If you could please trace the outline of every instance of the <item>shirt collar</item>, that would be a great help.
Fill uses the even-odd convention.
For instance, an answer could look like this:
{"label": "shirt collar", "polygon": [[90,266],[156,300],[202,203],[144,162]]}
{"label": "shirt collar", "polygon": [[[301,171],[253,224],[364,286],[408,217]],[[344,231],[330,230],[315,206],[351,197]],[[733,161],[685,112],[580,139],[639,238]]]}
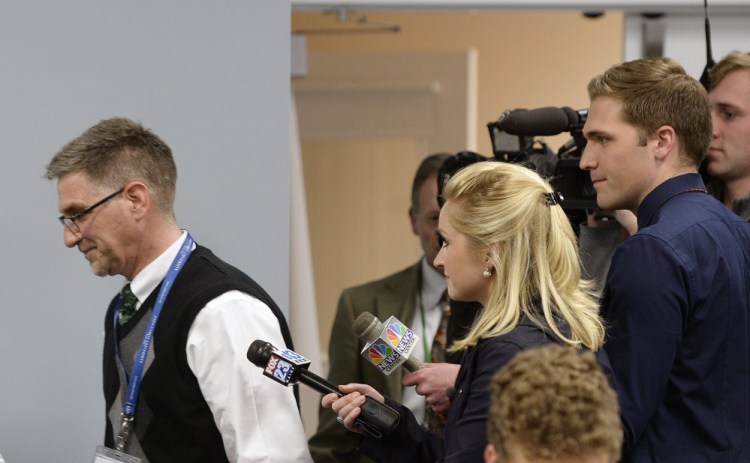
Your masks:
{"label": "shirt collar", "polygon": [[650,225],[656,213],[665,202],[679,194],[694,190],[703,190],[705,193],[705,186],[699,174],[697,173],[689,173],[670,178],[662,183],[647,195],[640,205],[637,212],[638,228],[640,229]]}
{"label": "shirt collar", "polygon": [[427,262],[426,258],[422,258],[421,263],[421,269],[422,283],[421,294],[425,309],[429,309],[435,307],[441,299],[446,287],[445,279],[438,271]]}
{"label": "shirt collar", "polygon": [[187,231],[182,230],[181,236],[168,248],[160,255],[140,271],[133,279],[130,283],[132,292],[137,297],[140,305],[150,295],[166,276],[172,263],[177,255],[183,243],[187,237]]}

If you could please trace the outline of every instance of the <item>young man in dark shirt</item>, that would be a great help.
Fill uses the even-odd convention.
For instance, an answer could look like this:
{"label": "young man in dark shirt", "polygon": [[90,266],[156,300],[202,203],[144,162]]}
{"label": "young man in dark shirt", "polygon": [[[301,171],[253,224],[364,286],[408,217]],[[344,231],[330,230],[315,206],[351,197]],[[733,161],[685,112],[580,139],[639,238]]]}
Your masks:
{"label": "young man in dark shirt", "polygon": [[750,338],[748,323],[750,299],[750,225],[708,195],[697,169],[711,143],[711,117],[707,93],[697,81],[687,75],[680,65],[667,58],[648,58],[620,64],[591,80],[588,87],[591,102],[584,132],[588,142],[580,167],[590,172],[600,208],[608,210],[627,209],[637,215],[638,232],[620,244],[615,252],[604,289],[602,312],[609,329],[605,346],[615,374],[625,436],[623,461],[748,461],[750,454]]}

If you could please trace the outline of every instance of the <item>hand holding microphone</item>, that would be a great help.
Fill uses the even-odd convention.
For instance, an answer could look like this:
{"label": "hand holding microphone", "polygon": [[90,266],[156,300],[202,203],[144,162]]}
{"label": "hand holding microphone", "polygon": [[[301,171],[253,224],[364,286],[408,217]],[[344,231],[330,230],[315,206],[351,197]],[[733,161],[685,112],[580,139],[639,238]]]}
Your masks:
{"label": "hand holding microphone", "polygon": [[[363,396],[367,388],[374,392],[369,386],[361,385],[362,395],[345,394],[340,388],[308,370],[310,361],[290,349],[279,350],[270,343],[262,340],[255,340],[250,346],[247,353],[248,360],[262,369],[264,375],[285,386],[293,385],[300,382],[326,395],[322,404],[331,409],[332,399],[327,406],[326,401],[330,394],[334,394],[339,399],[334,401],[340,405],[333,410],[341,409],[351,404],[355,405],[345,410],[347,416],[345,425],[352,431],[361,432],[375,438],[380,438],[394,430],[397,426],[399,421],[399,415],[394,409],[368,396]],[[359,407],[361,411],[355,412],[354,407]],[[351,388],[350,393],[357,389]],[[383,396],[378,396],[381,401]]]}
{"label": "hand holding microphone", "polygon": [[386,407],[394,412],[396,420],[392,428],[395,429],[400,418],[396,411],[392,409],[383,403],[384,397],[369,385],[356,383],[338,386],[344,395],[327,394],[322,397],[321,404],[324,408],[330,408],[337,416],[337,421],[350,431],[360,433],[365,433],[371,436],[378,438],[386,434],[391,431],[381,433],[381,435],[375,435],[367,431],[367,429],[362,427],[362,420],[366,418],[368,408],[375,404],[379,406]]}
{"label": "hand holding microphone", "polygon": [[409,373],[404,376],[402,382],[404,386],[416,386],[415,390],[420,395],[424,396],[428,404],[439,413],[446,413],[450,406],[450,398],[447,394],[447,390],[453,386],[458,373],[459,365],[446,363],[439,363],[431,364],[427,368],[419,359],[409,356],[418,340],[418,336],[393,316],[388,318],[384,324],[370,312],[364,312],[358,316],[353,325],[354,332],[366,343],[361,355],[387,376],[401,364]]}

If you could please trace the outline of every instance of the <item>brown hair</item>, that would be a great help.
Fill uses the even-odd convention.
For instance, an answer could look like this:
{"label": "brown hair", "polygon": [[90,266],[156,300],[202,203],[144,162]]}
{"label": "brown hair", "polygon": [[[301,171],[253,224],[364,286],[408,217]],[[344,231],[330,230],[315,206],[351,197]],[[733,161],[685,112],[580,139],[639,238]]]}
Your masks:
{"label": "brown hair", "polygon": [[750,70],[750,54],[737,51],[733,51],[720,60],[710,71],[712,86],[714,88],[730,73],[739,70]]}
{"label": "brown hair", "polygon": [[74,172],[83,172],[95,188],[113,190],[120,188],[130,181],[140,181],[147,185],[157,206],[168,217],[174,217],[173,208],[175,194],[177,173],[171,150],[163,140],[137,122],[124,118],[113,118],[101,121],[65,145],[52,159],[46,168],[46,178],[53,180]]}
{"label": "brown hair", "polygon": [[602,74],[592,79],[588,85],[589,96],[591,100],[600,97],[611,97],[623,103],[622,116],[624,121],[638,129],[640,143],[645,145],[647,137],[654,134],[659,127],[666,125],[672,127],[681,143],[683,160],[696,166],[701,162],[708,150],[712,136],[711,117],[707,93],[700,83],[688,75],[678,63],[668,58],[661,57],[635,60],[613,66]]}
{"label": "brown hair", "polygon": [[[451,155],[447,153],[435,153],[424,158],[421,162],[415,174],[412,185],[411,196],[411,207],[415,212],[419,210],[419,194],[423,184],[432,177],[436,177],[437,176],[444,161],[450,157]],[[436,178],[434,182],[438,182]]]}
{"label": "brown hair", "polygon": [[491,400],[488,428],[489,441],[501,457],[506,454],[506,444],[511,442],[520,447],[527,458],[549,459],[563,457],[581,457],[597,453],[603,453],[612,457],[613,461],[619,460],[623,437],[616,394],[598,365],[592,353],[552,344],[544,347],[521,352],[494,376],[490,386]]}

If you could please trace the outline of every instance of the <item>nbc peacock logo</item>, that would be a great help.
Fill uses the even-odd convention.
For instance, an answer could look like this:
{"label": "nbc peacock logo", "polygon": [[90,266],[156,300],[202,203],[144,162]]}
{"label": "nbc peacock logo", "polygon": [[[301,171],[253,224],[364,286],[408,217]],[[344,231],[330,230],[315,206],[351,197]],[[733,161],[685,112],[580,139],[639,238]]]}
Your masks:
{"label": "nbc peacock logo", "polygon": [[389,341],[393,347],[397,347],[401,341],[402,337],[405,335],[408,330],[405,326],[395,322],[388,325],[387,330],[387,336]]}
{"label": "nbc peacock logo", "polygon": [[393,349],[382,344],[375,344],[370,347],[368,354],[370,358],[375,365],[379,365],[384,359],[393,353]]}

